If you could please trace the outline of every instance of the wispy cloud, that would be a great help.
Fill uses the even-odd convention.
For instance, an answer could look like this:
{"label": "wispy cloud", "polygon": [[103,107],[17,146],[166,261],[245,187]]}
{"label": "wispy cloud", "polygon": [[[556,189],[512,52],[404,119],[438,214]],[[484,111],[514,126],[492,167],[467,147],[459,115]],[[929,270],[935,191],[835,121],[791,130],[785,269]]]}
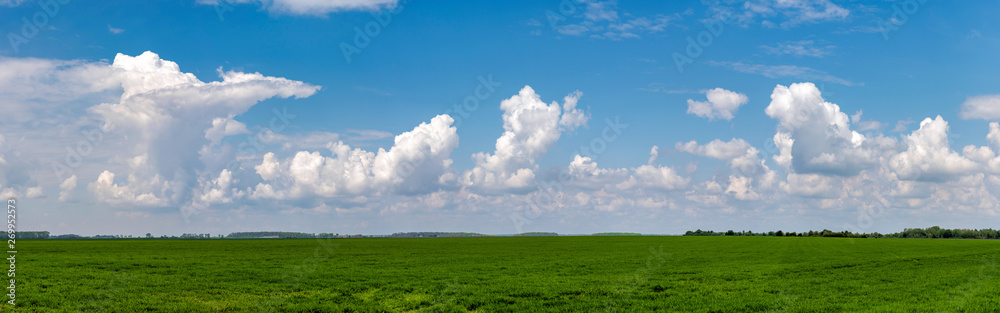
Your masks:
{"label": "wispy cloud", "polygon": [[831,50],[837,47],[830,45],[820,45],[812,40],[801,40],[799,41],[789,41],[777,43],[773,46],[762,45],[760,47],[765,53],[773,55],[791,55],[803,57],[812,57],[821,58],[832,54]]}
{"label": "wispy cloud", "polygon": [[716,3],[709,8],[718,19],[724,16],[735,17],[737,22],[744,25],[757,24],[767,27],[775,27],[790,28],[805,24],[811,24],[823,22],[843,20],[851,14],[850,10],[835,4],[828,0],[752,0],[750,1],[725,1]]}
{"label": "wispy cloud", "polygon": [[0,0],[0,6],[16,7],[28,1],[25,0]]}
{"label": "wispy cloud", "polygon": [[788,77],[805,80],[813,80],[839,84],[847,86],[855,86],[864,84],[857,83],[841,78],[834,76],[823,71],[807,67],[791,65],[773,65],[752,64],[737,62],[715,61],[708,61],[707,63],[712,66],[725,67],[740,72],[759,75],[771,78],[779,78]]}
{"label": "wispy cloud", "polygon": [[332,12],[356,10],[364,10],[373,11],[385,8],[397,7],[399,0],[360,0],[338,1],[296,0],[197,0],[198,3],[207,5],[238,4],[244,3],[257,4],[273,13],[279,13],[295,15],[310,15],[315,16],[327,14]]}
{"label": "wispy cloud", "polygon": [[[667,14],[658,14],[654,16],[636,16],[618,10],[617,1],[599,1],[589,0],[576,3],[580,7],[576,9],[577,13],[566,16],[551,11],[548,17],[549,23],[553,30],[560,34],[570,36],[586,36],[597,39],[608,39],[617,41],[627,39],[640,38],[644,34],[649,34],[663,32],[681,18],[682,13]],[[528,26],[542,28],[541,23],[534,23],[538,20],[529,20]],[[532,34],[539,34],[539,29],[532,30]],[[689,10],[682,14],[692,14]]]}
{"label": "wispy cloud", "polygon": [[109,32],[110,32],[113,34],[120,34],[126,31],[124,29],[116,28],[112,26],[109,23],[108,28]]}

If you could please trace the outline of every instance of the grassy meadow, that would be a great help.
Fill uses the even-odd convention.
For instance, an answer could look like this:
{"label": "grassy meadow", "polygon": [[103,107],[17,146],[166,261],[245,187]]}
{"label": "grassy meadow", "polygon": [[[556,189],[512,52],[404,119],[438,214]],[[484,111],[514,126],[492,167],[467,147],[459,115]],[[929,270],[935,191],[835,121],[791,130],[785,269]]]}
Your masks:
{"label": "grassy meadow", "polygon": [[595,236],[591,237],[532,237],[391,239],[184,240],[36,240],[19,242],[17,312],[520,312],[829,312],[856,311],[887,312],[1000,312],[1000,240],[857,239],[834,238],[738,237]]}

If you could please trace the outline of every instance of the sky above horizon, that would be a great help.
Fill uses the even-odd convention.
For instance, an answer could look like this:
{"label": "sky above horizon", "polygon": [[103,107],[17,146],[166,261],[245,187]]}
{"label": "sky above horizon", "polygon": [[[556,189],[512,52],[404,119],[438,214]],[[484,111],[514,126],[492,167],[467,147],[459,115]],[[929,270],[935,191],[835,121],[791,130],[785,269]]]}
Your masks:
{"label": "sky above horizon", "polygon": [[1000,219],[1000,71],[997,2],[782,0],[718,1],[482,1],[313,0],[59,1],[0,0],[0,108],[0,196],[17,198],[19,230],[45,230],[55,234],[161,234],[281,231],[382,234],[410,231],[456,231],[501,234],[543,231],[575,234],[617,231],[675,235],[693,229],[894,232],[913,227],[998,228]]}

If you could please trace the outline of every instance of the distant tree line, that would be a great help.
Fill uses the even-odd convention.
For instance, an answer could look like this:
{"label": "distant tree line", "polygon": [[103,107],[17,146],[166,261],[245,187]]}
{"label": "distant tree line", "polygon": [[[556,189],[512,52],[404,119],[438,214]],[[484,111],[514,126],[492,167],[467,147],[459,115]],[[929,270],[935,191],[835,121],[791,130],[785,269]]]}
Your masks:
{"label": "distant tree line", "polygon": [[185,233],[180,236],[180,238],[185,239],[210,239],[212,238],[211,234],[197,234]]}
{"label": "distant tree line", "polygon": [[50,233],[47,231],[17,231],[16,234],[17,239],[47,239],[50,237]]}
{"label": "distant tree line", "polygon": [[595,233],[591,235],[593,236],[639,236],[643,235],[641,233],[621,232],[604,232],[600,233]]}
{"label": "distant tree line", "polygon": [[559,236],[558,233],[552,232],[525,232],[527,233],[522,233],[516,234],[513,236],[524,237],[540,237],[555,236]]}
{"label": "distant tree line", "polygon": [[89,238],[98,239],[122,239],[133,238],[133,236],[131,235],[96,235],[92,237]]}
{"label": "distant tree line", "polygon": [[688,236],[766,236],[789,237],[793,236],[798,237],[834,237],[857,238],[950,238],[973,239],[1000,239],[1000,231],[989,229],[943,229],[937,226],[927,228],[906,228],[903,232],[886,234],[882,234],[877,232],[869,233],[857,233],[846,231],[836,232],[825,229],[822,231],[794,232],[772,231],[766,232],[738,231],[729,230],[725,232],[705,231],[699,229],[695,231],[688,231],[683,235]]}
{"label": "distant tree line", "polygon": [[398,232],[388,236],[388,237],[405,238],[437,237],[486,237],[487,235],[482,234],[478,233],[464,232]]}
{"label": "distant tree line", "polygon": [[86,237],[74,234],[62,234],[64,235],[59,235],[48,237],[51,239],[82,239],[86,238]]}
{"label": "distant tree line", "polygon": [[265,231],[261,232],[237,232],[231,233],[224,238],[242,239],[257,238],[278,238],[287,239],[292,238],[296,239],[313,238],[317,238],[316,234],[311,233],[291,232]]}
{"label": "distant tree line", "polygon": [[351,235],[347,234],[331,233],[320,233],[316,235],[316,238],[321,238],[325,239],[332,238],[362,238],[366,236],[359,234]]}
{"label": "distant tree line", "polygon": [[937,226],[924,229],[914,228],[907,228],[902,232],[894,234],[897,238],[950,238],[973,239],[1000,239],[1000,231],[991,229],[943,229]]}

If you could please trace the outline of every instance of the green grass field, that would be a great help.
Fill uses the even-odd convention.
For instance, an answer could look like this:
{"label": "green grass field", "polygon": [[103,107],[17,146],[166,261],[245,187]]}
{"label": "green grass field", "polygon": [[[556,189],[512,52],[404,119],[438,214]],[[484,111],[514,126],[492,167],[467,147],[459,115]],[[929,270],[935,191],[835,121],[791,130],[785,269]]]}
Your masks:
{"label": "green grass field", "polygon": [[943,240],[750,237],[577,237],[279,240],[141,240],[19,241],[17,312],[433,312],[642,312],[830,312],[853,311],[894,312],[1000,312],[1000,240]]}

